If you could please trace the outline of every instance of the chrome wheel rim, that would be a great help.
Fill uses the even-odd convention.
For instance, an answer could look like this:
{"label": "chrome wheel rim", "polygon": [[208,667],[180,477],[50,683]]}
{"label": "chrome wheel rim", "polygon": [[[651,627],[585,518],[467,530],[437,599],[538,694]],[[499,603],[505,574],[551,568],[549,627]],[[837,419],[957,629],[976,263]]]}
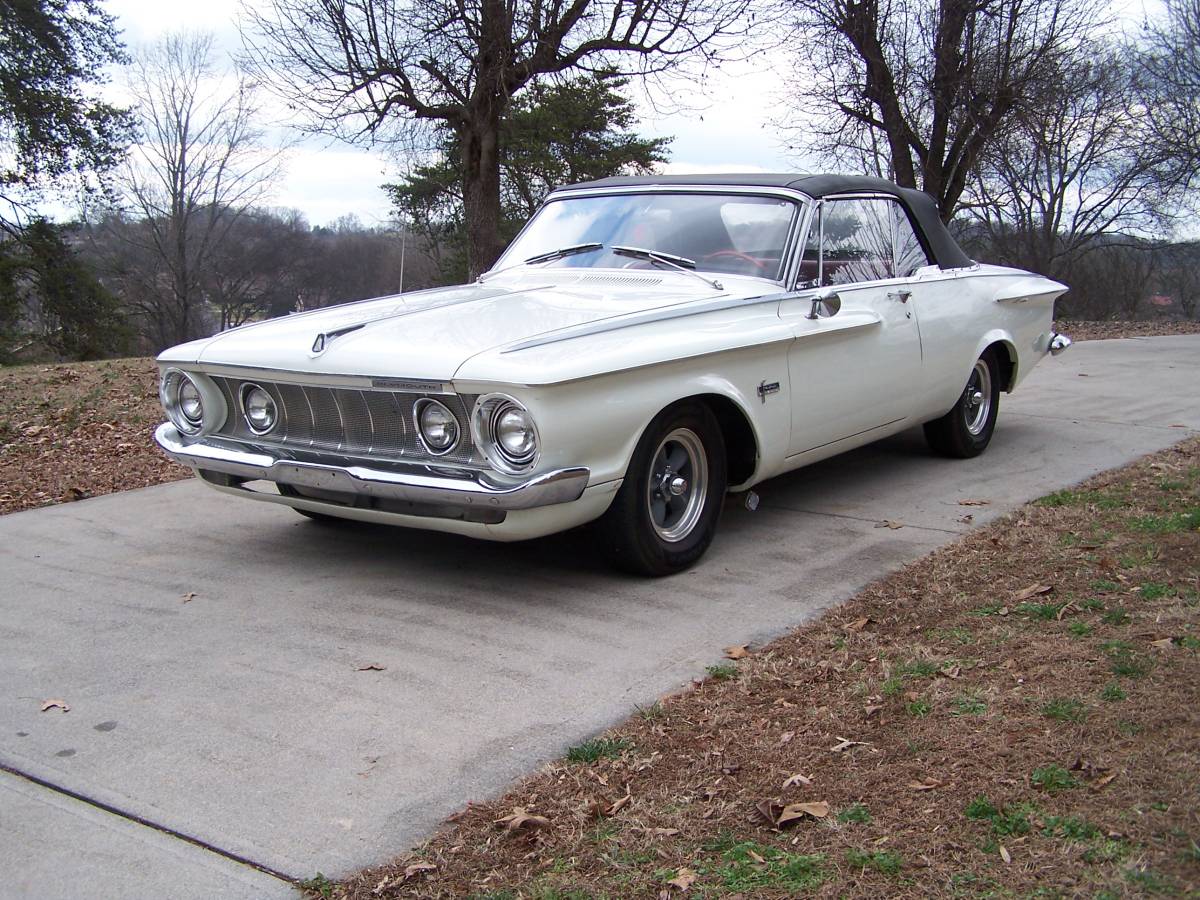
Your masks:
{"label": "chrome wheel rim", "polygon": [[685,539],[698,524],[705,505],[708,478],[707,459],[702,440],[688,428],[677,428],[664,437],[652,457],[647,488],[647,507],[651,523],[657,535],[666,542],[674,543]]}
{"label": "chrome wheel rim", "polygon": [[992,388],[990,368],[984,358],[976,362],[963,394],[963,408],[966,427],[971,435],[978,436],[985,430],[990,414],[992,403]]}

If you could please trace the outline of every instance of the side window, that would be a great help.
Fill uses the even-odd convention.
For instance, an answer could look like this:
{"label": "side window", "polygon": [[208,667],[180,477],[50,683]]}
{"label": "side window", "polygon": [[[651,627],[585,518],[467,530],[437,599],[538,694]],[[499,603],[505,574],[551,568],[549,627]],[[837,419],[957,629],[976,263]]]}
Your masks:
{"label": "side window", "polygon": [[821,266],[823,284],[835,285],[883,279],[894,277],[893,258],[893,203],[885,199],[848,199],[827,201],[822,208]]}
{"label": "side window", "polygon": [[906,212],[900,204],[893,201],[892,205],[895,217],[895,271],[898,277],[910,277],[918,268],[931,264]]}

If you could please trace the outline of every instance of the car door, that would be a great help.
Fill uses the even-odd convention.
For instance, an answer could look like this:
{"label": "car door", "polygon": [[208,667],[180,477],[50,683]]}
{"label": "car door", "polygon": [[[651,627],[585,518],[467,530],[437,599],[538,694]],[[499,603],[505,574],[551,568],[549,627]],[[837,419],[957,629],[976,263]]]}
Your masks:
{"label": "car door", "polygon": [[[861,444],[873,432],[903,423],[912,412],[921,369],[921,346],[911,288],[906,277],[897,276],[916,267],[903,259],[901,221],[907,226],[907,215],[894,199],[883,197],[825,198],[813,217],[801,267],[801,284],[813,288],[781,303],[780,315],[793,321],[796,340],[788,352],[792,422],[789,456],[800,454],[854,438]],[[814,306],[813,300],[819,297],[829,298]]]}

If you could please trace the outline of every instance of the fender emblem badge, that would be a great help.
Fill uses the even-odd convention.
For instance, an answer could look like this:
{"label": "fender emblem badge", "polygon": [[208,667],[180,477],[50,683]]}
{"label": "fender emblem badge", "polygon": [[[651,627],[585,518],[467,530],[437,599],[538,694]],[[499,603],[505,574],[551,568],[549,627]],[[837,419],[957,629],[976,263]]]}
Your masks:
{"label": "fender emblem badge", "polygon": [[763,380],[757,388],[757,393],[763,403],[765,403],[768,394],[778,393],[780,390],[780,382],[774,382],[768,383]]}

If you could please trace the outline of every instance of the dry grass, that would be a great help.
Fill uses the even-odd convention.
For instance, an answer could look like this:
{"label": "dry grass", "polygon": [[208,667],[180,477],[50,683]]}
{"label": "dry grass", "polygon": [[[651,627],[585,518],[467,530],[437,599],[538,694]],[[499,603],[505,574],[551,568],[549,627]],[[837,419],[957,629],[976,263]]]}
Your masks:
{"label": "dry grass", "polygon": [[1059,320],[1055,322],[1055,329],[1066,334],[1075,341],[1189,334],[1200,333],[1200,320],[1105,321],[1084,321]]}
{"label": "dry grass", "polygon": [[[1200,883],[1200,440],[1194,440],[1026,507],[886,578],[810,625],[753,652],[683,694],[669,697],[517,786],[503,798],[467,807],[430,842],[398,860],[337,885],[313,881],[314,894],[361,900],[379,897],[575,898],[620,897],[913,897],[1197,895]],[[780,823],[779,810],[797,802],[823,814]]]}
{"label": "dry grass", "polygon": [[153,443],[152,430],[163,418],[157,397],[157,371],[153,359],[130,359],[85,363],[0,368],[0,514],[180,479],[190,474],[187,469],[168,461]]}

